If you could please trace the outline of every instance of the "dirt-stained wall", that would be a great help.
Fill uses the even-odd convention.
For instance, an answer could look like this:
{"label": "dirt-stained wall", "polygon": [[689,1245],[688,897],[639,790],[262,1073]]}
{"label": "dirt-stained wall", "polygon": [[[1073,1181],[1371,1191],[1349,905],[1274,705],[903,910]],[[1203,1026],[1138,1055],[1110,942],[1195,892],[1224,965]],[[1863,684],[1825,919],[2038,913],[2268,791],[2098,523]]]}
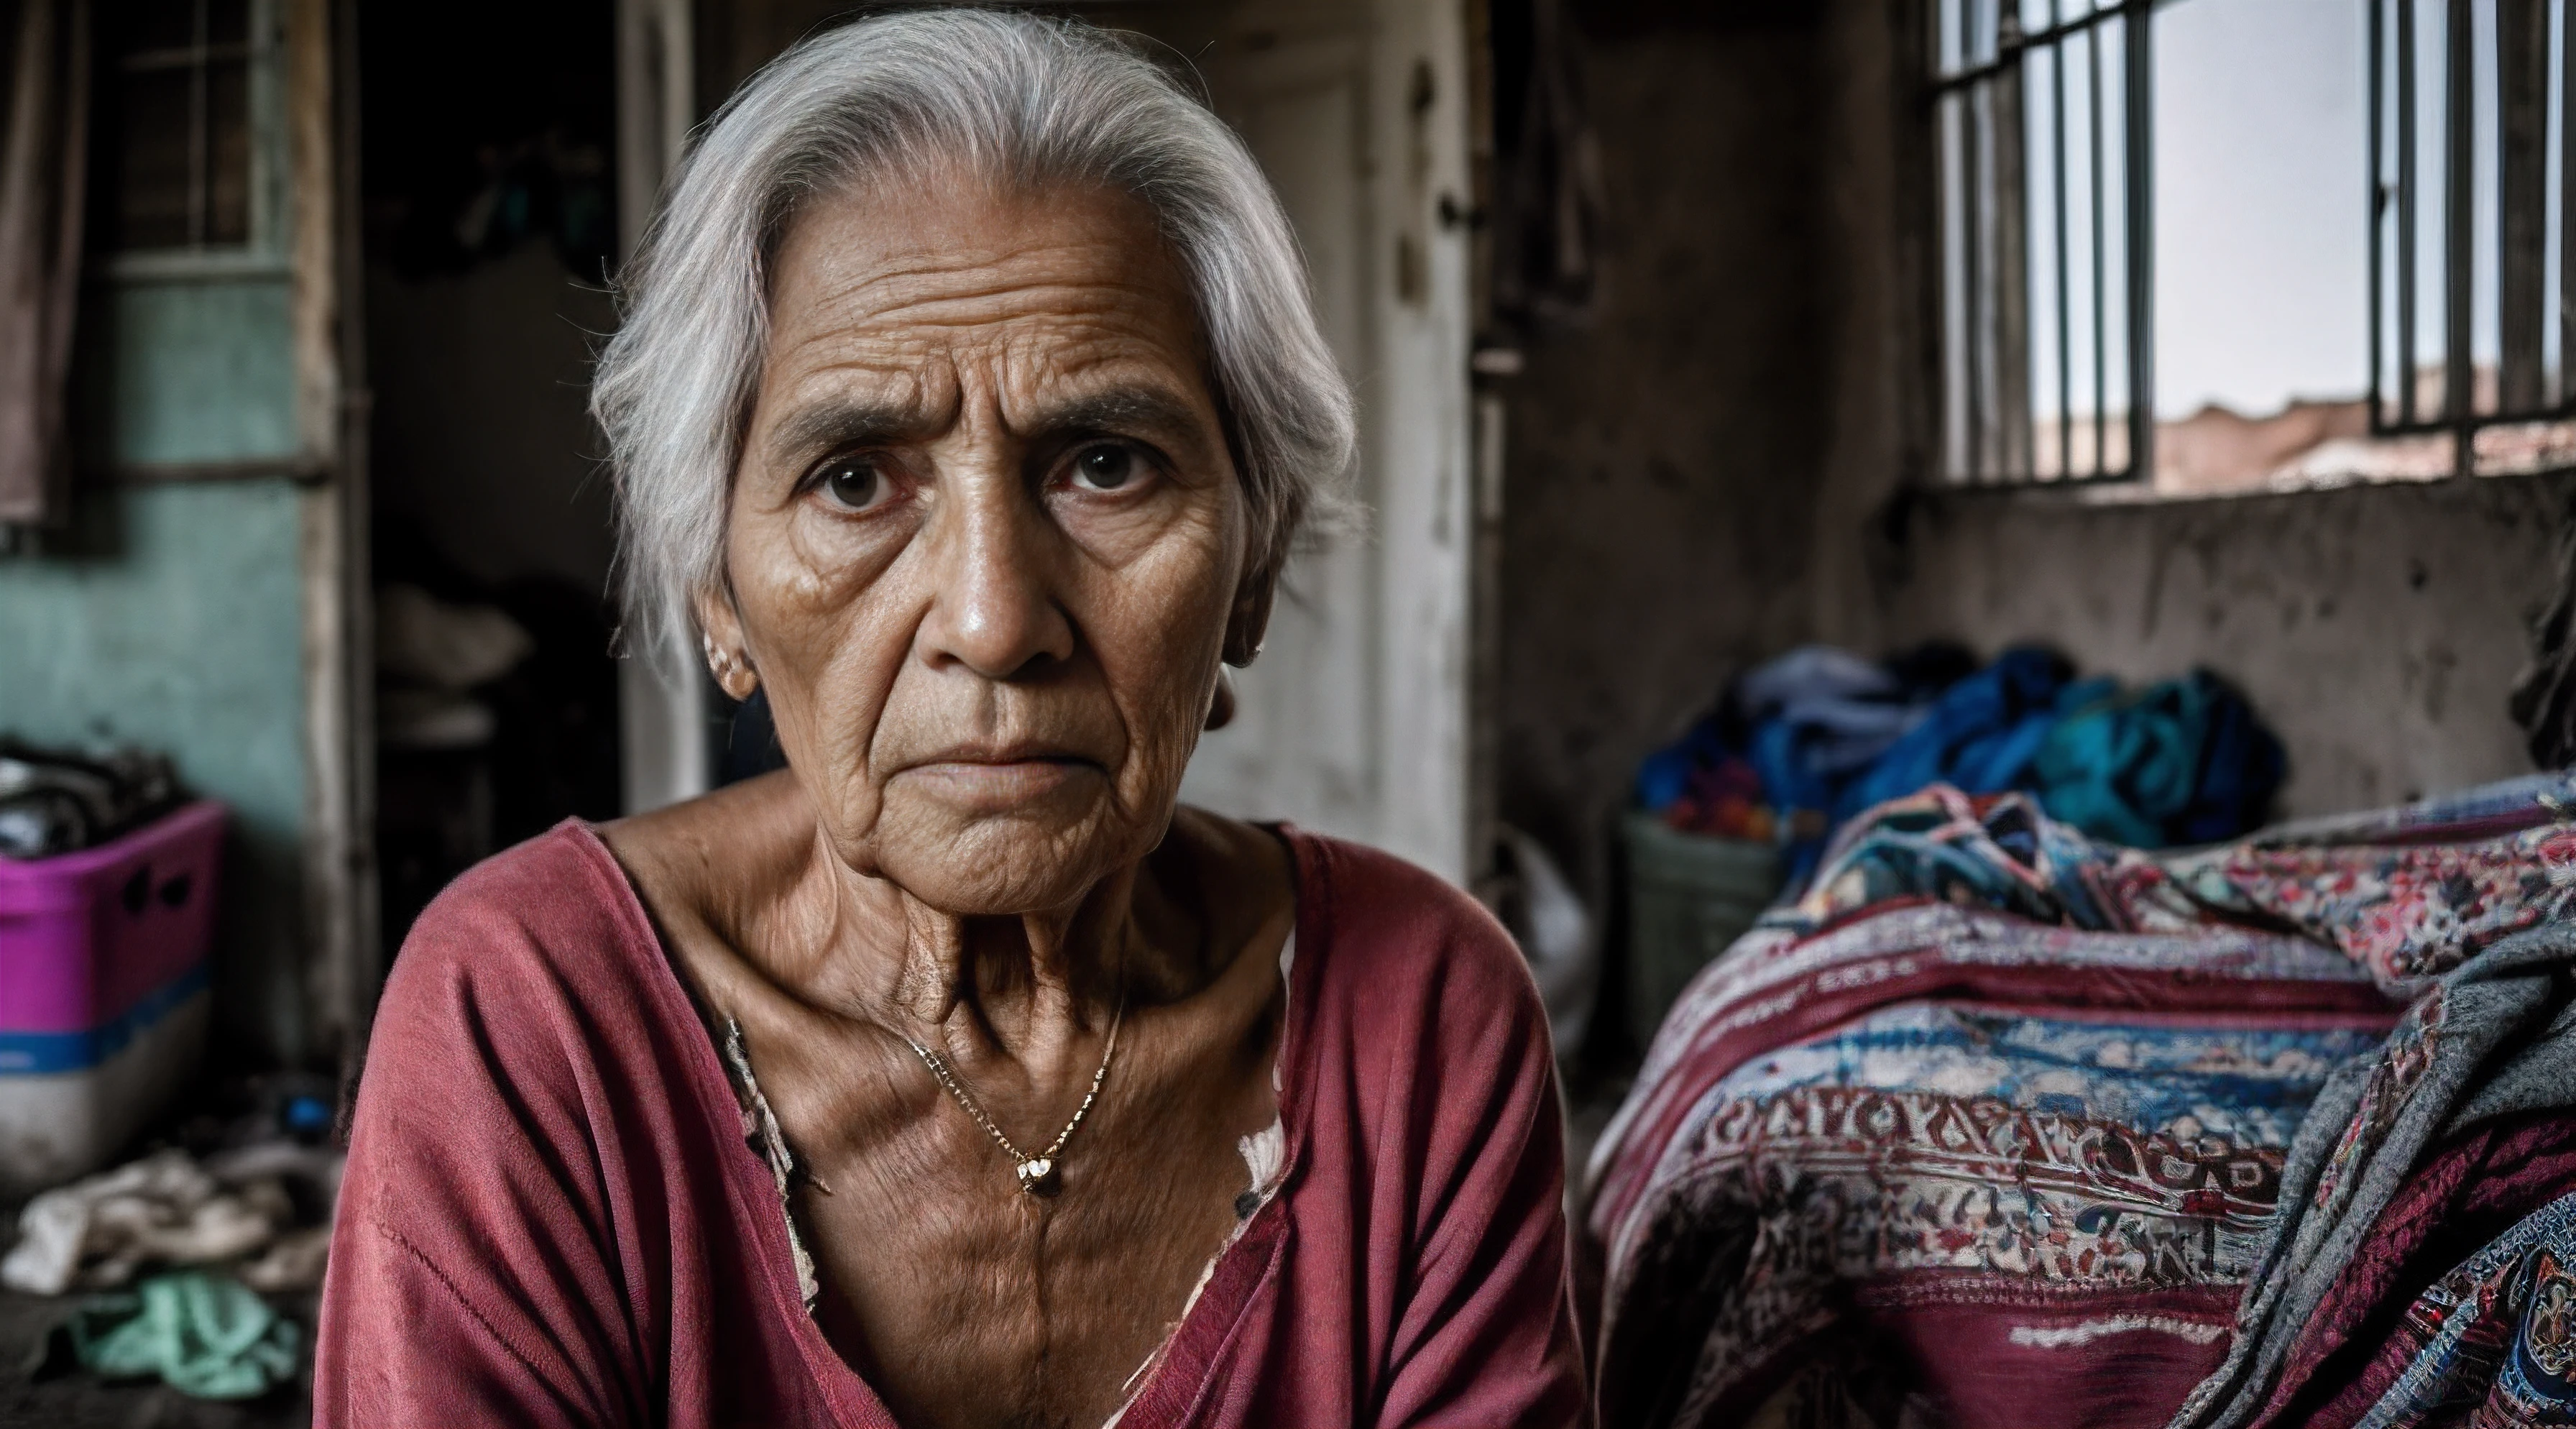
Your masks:
{"label": "dirt-stained wall", "polygon": [[2395,802],[2528,770],[2529,762],[2504,702],[2526,652],[2526,616],[2550,593],[2555,536],[2576,478],[2490,479],[2123,507],[2090,506],[2044,498],[1965,498],[1918,507],[1880,560],[1875,602],[1885,639],[1951,634],[1987,651],[2020,639],[2042,639],[2076,655],[2086,667],[2144,681],[2202,663],[2233,678],[2281,735],[2292,756],[2282,812],[2297,816]]}
{"label": "dirt-stained wall", "polygon": [[1597,889],[1608,832],[1637,760],[1705,706],[1731,670],[1802,638],[1809,615],[1810,520],[1822,465],[1829,352],[1814,252],[1823,240],[1821,29],[1794,12],[1640,16],[1633,5],[1574,9],[1589,29],[1585,77],[1602,152],[1606,237],[1603,292],[1588,324],[1528,341],[1525,371],[1502,387],[1509,409],[1500,608],[1499,812],[1569,859]]}
{"label": "dirt-stained wall", "polygon": [[1927,156],[1910,147],[1909,64],[1897,51],[1901,4],[1651,6],[1632,2],[1584,8],[1590,101],[1606,167],[1610,287],[1591,325],[1531,340],[1510,400],[1501,592],[1500,810],[1569,857],[1591,891],[1604,893],[1610,830],[1637,759],[1701,707],[1731,670],[1810,638],[1877,652],[1939,634],[1990,652],[2019,639],[2055,643],[2088,668],[2143,681],[2205,664],[2239,682],[2289,745],[2293,767],[2282,810],[2293,816],[2387,802],[2520,772],[2529,766],[2503,701],[2525,654],[2525,619],[2551,590],[2555,545],[2576,477],[2488,480],[2136,505],[2083,504],[2060,493],[1899,499],[1919,460],[1927,401],[1917,266]]}
{"label": "dirt-stained wall", "polygon": [[2555,543],[2576,478],[2501,478],[2138,504],[2088,504],[2058,493],[1897,497],[1919,462],[1923,438],[1922,303],[1907,279],[1919,261],[1922,153],[1913,147],[1893,7],[1882,0],[1836,0],[1825,34],[1835,99],[1819,185],[1827,197],[1826,304],[1833,328],[1830,418],[1812,531],[1812,628],[1818,637],[1873,650],[1944,634],[1988,652],[2018,639],[2054,643],[2089,669],[2148,680],[2202,663],[2237,681],[2286,741],[2293,763],[2281,810],[2295,816],[2380,804],[2522,772],[2530,767],[2504,701],[2526,653],[2526,619],[2553,588]]}

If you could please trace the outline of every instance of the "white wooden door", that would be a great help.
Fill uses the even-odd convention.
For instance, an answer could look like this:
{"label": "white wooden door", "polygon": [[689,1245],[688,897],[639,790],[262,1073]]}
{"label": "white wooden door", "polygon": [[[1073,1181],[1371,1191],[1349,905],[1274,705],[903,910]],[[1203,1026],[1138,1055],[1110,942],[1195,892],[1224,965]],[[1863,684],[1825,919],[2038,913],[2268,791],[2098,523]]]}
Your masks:
{"label": "white wooden door", "polygon": [[1290,564],[1262,658],[1236,678],[1241,710],[1232,726],[1207,735],[1183,785],[1186,800],[1245,817],[1275,818],[1385,847],[1458,882],[1470,875],[1468,656],[1471,562],[1468,254],[1463,230],[1443,222],[1467,202],[1467,72],[1460,0],[1254,0],[1238,8],[1205,67],[1214,105],[1245,137],[1278,189],[1306,252],[1324,331],[1359,394],[1362,443],[1356,493],[1368,509],[1367,533],[1302,553]]}
{"label": "white wooden door", "polygon": [[[618,181],[621,247],[631,252],[646,230],[664,179],[680,157],[695,121],[693,13],[688,0],[617,0]],[[689,649],[629,642],[619,663],[621,756],[624,813],[636,814],[694,797],[711,787],[713,705],[707,672]]]}

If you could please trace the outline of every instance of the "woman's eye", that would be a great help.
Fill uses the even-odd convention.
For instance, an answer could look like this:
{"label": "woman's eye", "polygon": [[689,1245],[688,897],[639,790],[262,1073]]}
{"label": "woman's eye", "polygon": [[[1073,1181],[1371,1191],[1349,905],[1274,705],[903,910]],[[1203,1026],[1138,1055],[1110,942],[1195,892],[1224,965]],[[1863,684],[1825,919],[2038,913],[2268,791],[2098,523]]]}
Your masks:
{"label": "woman's eye", "polygon": [[818,472],[814,485],[833,505],[848,511],[866,511],[882,503],[892,490],[892,483],[888,482],[874,462],[863,458],[835,459]]}
{"label": "woman's eye", "polygon": [[1139,462],[1135,453],[1124,446],[1101,445],[1085,449],[1076,458],[1073,465],[1075,479],[1088,490],[1115,491],[1124,488],[1139,474]]}

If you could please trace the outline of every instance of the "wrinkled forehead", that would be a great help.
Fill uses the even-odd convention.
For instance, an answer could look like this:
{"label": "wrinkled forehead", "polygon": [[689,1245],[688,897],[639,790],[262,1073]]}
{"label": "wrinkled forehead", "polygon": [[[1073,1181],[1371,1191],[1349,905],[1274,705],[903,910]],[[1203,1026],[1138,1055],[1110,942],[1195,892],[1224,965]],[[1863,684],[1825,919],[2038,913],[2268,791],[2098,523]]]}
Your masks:
{"label": "wrinkled forehead", "polygon": [[872,388],[875,401],[933,408],[955,400],[960,381],[995,380],[1024,391],[1151,383],[1205,387],[1206,345],[1191,286],[1147,205],[1126,192],[1103,186],[1015,187],[953,173],[846,186],[805,204],[782,235],[770,271],[770,352],[763,393],[774,398],[817,386]]}
{"label": "wrinkled forehead", "polygon": [[1086,184],[1024,185],[997,180],[953,164],[840,185],[801,204],[780,234],[767,269],[773,334],[825,324],[856,327],[969,328],[1015,317],[1127,316],[1134,323],[1155,322],[1184,334],[1194,356],[1205,346],[1194,292],[1186,270],[1145,201],[1115,186]]}
{"label": "wrinkled forehead", "polygon": [[1114,188],[1031,188],[931,182],[863,185],[810,204],[784,236],[770,283],[770,352],[760,394],[766,445],[812,445],[797,433],[812,425],[843,425],[835,413],[864,408],[885,435],[930,435],[951,426],[967,403],[992,402],[1009,426],[1083,406],[1155,409],[1151,427],[1221,427],[1192,290],[1145,204]]}

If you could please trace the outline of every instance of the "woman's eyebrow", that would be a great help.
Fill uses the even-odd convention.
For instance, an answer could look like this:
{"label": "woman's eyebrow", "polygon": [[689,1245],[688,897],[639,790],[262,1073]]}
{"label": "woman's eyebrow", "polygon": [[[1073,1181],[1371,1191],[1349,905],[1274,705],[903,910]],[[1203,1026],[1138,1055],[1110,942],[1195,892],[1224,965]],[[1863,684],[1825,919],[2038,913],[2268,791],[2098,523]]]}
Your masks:
{"label": "woman's eyebrow", "polygon": [[769,436],[768,447],[782,457],[895,441],[922,435],[927,423],[919,410],[895,404],[855,403],[834,400],[808,406],[783,418]]}
{"label": "woman's eyebrow", "polygon": [[1156,386],[1120,387],[1043,405],[1022,426],[1031,437],[1072,433],[1145,433],[1190,439],[1201,438],[1203,425],[1199,411],[1177,394]]}
{"label": "woman's eyebrow", "polygon": [[[1201,412],[1177,393],[1154,385],[1116,388],[1043,404],[1018,426],[1025,441],[1072,435],[1148,435],[1179,444],[1202,446],[1205,436]],[[939,423],[937,418],[907,404],[824,400],[788,414],[771,431],[765,443],[776,461],[792,461],[810,454],[925,438]]]}

